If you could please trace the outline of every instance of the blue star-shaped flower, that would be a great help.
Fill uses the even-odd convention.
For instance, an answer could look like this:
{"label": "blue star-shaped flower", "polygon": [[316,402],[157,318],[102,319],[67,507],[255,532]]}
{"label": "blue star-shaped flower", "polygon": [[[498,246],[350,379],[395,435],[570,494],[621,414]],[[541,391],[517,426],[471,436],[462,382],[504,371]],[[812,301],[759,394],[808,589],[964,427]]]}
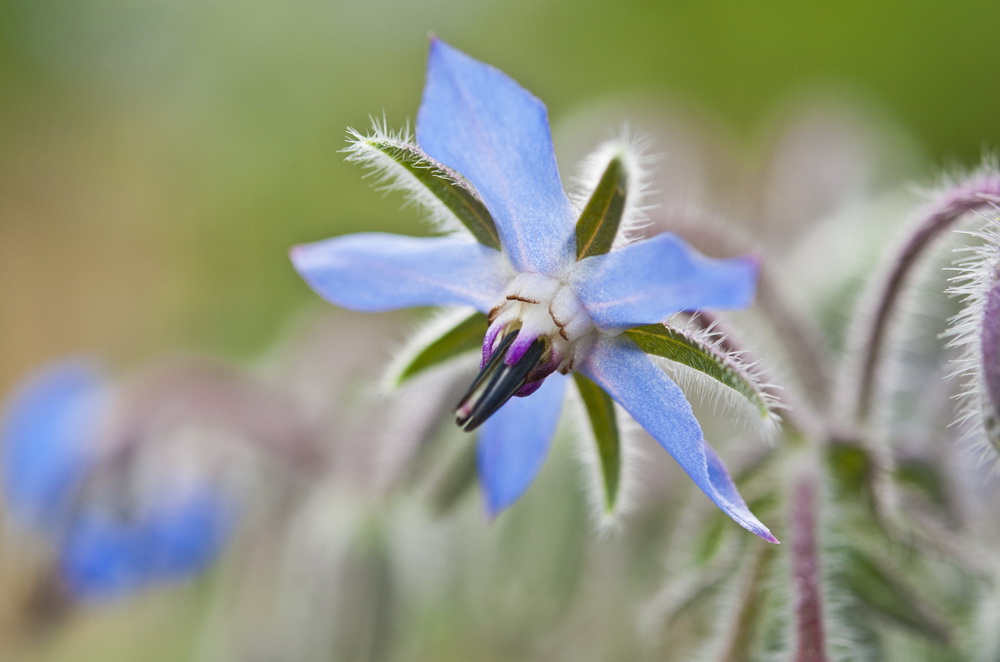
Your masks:
{"label": "blue star-shaped flower", "polygon": [[296,247],[292,252],[294,266],[313,289],[331,302],[358,311],[380,311],[422,305],[467,305],[489,315],[481,372],[456,410],[459,425],[468,431],[482,425],[478,441],[478,467],[488,509],[494,514],[510,505],[527,489],[542,465],[557,425],[570,371],[582,372],[624,408],[667,450],[695,482],[730,518],[767,541],[777,541],[748,509],[718,456],[708,445],[683,393],[625,331],[635,327],[654,324],[679,311],[748,307],[754,295],[757,262],[749,258],[714,260],[701,256],[674,235],[664,234],[601,252],[590,250],[577,225],[578,215],[564,191],[556,165],[545,106],[505,74],[435,39],[431,45],[426,84],[417,122],[417,142],[432,165],[475,191],[467,206],[482,203],[489,230],[424,239],[377,233],[356,234]]}

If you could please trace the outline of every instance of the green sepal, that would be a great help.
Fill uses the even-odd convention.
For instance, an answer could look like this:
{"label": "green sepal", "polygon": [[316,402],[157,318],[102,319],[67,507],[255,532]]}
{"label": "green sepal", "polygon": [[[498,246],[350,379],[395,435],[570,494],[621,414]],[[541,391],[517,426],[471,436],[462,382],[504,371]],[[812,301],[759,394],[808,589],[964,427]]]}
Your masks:
{"label": "green sepal", "polygon": [[608,513],[613,512],[616,504],[620,486],[622,463],[620,433],[613,400],[602,388],[578,372],[573,372],[574,378],[583,403],[586,409],[596,443],[604,491],[604,507]]}
{"label": "green sepal", "polygon": [[391,381],[397,386],[425,370],[461,354],[481,348],[488,325],[487,316],[477,311],[459,321],[441,334],[432,336],[427,343],[411,349],[408,357],[392,371]]}
{"label": "green sepal", "polygon": [[478,242],[497,250],[501,249],[497,228],[490,213],[470,184],[456,172],[432,158],[416,145],[383,135],[359,136],[348,150],[356,155],[355,161],[368,162],[364,151],[374,151],[388,158],[416,180],[459,221],[469,230]]}
{"label": "green sepal", "polygon": [[843,568],[845,584],[865,605],[877,613],[941,644],[949,643],[950,634],[947,626],[929,605],[923,604],[914,591],[904,584],[903,580],[888,570],[875,560],[856,548],[847,551]]}
{"label": "green sepal", "polygon": [[735,391],[747,399],[764,419],[772,416],[771,399],[760,387],[756,379],[742,366],[708,341],[676,328],[660,324],[652,324],[635,327],[625,331],[625,335],[632,339],[640,349],[646,353],[662,357],[700,372],[714,379]]}
{"label": "green sepal", "polygon": [[617,234],[624,210],[627,196],[628,173],[621,155],[612,158],[608,164],[582,212],[576,225],[576,254],[577,260],[596,255],[608,253]]}

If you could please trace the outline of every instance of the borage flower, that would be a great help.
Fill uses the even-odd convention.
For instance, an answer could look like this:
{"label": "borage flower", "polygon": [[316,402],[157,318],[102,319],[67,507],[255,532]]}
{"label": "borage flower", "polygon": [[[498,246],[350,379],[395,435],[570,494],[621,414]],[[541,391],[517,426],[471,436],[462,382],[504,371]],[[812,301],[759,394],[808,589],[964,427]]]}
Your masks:
{"label": "borage flower", "polygon": [[578,211],[562,188],[544,105],[501,71],[477,61],[438,40],[432,40],[426,83],[417,122],[417,145],[379,130],[367,138],[354,132],[350,155],[402,184],[441,221],[461,226],[448,237],[417,238],[375,233],[354,234],[293,248],[293,265],[316,292],[337,305],[360,311],[380,311],[423,305],[470,306],[479,311],[415,353],[399,372],[402,379],[467,347],[467,338],[486,327],[480,372],[455,410],[458,424],[467,431],[479,428],[477,463],[487,507],[492,515],[509,506],[525,491],[541,467],[557,425],[571,371],[589,414],[597,441],[609,508],[613,506],[620,468],[618,431],[612,398],[641,424],[674,458],[703,491],[736,522],[768,541],[777,541],[748,509],[717,454],[709,447],[683,393],[647,352],[699,369],[748,397],[766,416],[768,403],[751,378],[710,343],[660,322],[674,313],[709,308],[742,308],[752,303],[757,267],[753,258],[715,260],[699,255],[677,237],[666,233],[632,243],[616,242],[632,178],[628,153],[613,150],[589,198]]}
{"label": "borage flower", "polygon": [[[122,392],[88,362],[68,361],[46,368],[20,386],[0,415],[0,470],[5,504],[18,528],[42,534],[53,542],[61,584],[74,599],[89,602],[119,598],[158,583],[183,580],[201,572],[218,556],[232,529],[233,507],[218,485],[178,475],[186,469],[163,461],[163,457],[145,458],[137,447],[126,454],[111,432]],[[146,458],[145,473],[136,470]]]}

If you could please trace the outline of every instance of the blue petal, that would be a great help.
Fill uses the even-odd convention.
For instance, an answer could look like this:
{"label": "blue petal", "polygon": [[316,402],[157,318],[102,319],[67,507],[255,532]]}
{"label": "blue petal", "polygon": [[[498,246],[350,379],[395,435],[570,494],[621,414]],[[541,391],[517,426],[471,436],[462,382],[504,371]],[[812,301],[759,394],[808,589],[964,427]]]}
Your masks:
{"label": "blue petal", "polygon": [[711,259],[701,255],[674,234],[661,234],[606,254],[587,258],[580,262],[572,277],[573,283],[581,300],[597,326],[604,329],[626,328],[659,322],[675,312],[713,308],[732,309],[749,306],[753,301],[758,263],[754,258]]}
{"label": "blue petal", "polygon": [[81,484],[96,458],[99,435],[110,405],[109,391],[95,367],[82,362],[67,362],[50,367],[23,384],[8,404],[0,429],[0,454],[4,499],[15,521],[43,528],[55,527],[66,514]]}
{"label": "blue petal", "polygon": [[213,489],[206,487],[155,513],[146,524],[144,535],[148,541],[147,547],[151,552],[149,562],[152,575],[165,579],[185,578],[201,571],[218,556],[232,529],[233,514],[227,500]]}
{"label": "blue petal", "polygon": [[512,398],[496,413],[483,424],[479,435],[477,451],[479,474],[488,512],[495,515],[516,501],[532,482],[543,464],[558,423],[568,378],[558,373],[547,378],[538,391],[528,396]]}
{"label": "blue petal", "polygon": [[86,509],[79,512],[67,530],[60,556],[60,572],[66,587],[75,598],[88,601],[108,599],[129,593],[143,584],[145,577],[143,566],[141,545],[133,529],[103,509]]}
{"label": "blue petal", "polygon": [[583,367],[583,372],[598,384],[662,445],[701,489],[727,514],[740,525],[769,542],[777,542],[770,532],[748,509],[718,456],[704,440],[700,427],[683,393],[651,359],[626,338],[600,337]]}
{"label": "blue petal", "polygon": [[497,303],[508,277],[499,252],[472,241],[447,237],[419,238],[379,233],[361,233],[294,247],[290,254],[294,266],[314,291],[336,305],[355,310],[371,312],[426,305],[470,305],[486,313]]}
{"label": "blue petal", "polygon": [[426,83],[417,122],[417,141],[429,155],[462,174],[476,188],[495,220],[504,250],[516,270],[554,274],[575,256],[574,214],[562,186],[554,155],[545,106],[535,97],[498,69],[477,61],[435,38],[431,44]]}
{"label": "blue petal", "polygon": [[98,503],[80,511],[67,530],[60,556],[60,570],[66,586],[77,599],[95,601],[122,597],[153,584],[186,579],[202,571],[218,556],[231,530],[229,509],[221,496],[207,487],[179,498],[166,498],[151,509],[124,517],[108,505]]}

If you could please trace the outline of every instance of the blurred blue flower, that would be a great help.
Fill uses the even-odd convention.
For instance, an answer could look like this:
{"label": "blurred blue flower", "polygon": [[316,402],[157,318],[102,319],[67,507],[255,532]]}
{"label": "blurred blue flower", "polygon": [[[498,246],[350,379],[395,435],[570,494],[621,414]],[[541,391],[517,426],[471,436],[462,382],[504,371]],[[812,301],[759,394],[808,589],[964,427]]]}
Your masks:
{"label": "blurred blue flower", "polygon": [[61,580],[72,596],[81,600],[97,600],[125,595],[152,584],[191,577],[204,569],[219,553],[231,530],[230,504],[216,486],[172,479],[169,473],[175,467],[162,467],[163,476],[153,486],[128,474],[130,467],[109,440],[113,410],[113,389],[92,365],[81,362],[66,362],[51,366],[27,381],[10,399],[0,425],[0,457],[4,500],[16,525],[43,533],[54,541]]}
{"label": "blurred blue flower", "polygon": [[597,383],[668,451],[695,482],[730,518],[762,538],[775,539],[748,509],[718,456],[708,445],[684,395],[657,364],[621,332],[637,326],[657,323],[676,312],[706,308],[740,308],[751,304],[755,288],[757,262],[748,258],[715,260],[699,255],[678,237],[666,233],[599,254],[577,259],[576,213],[560,182],[544,105],[505,74],[435,39],[431,44],[426,83],[417,122],[417,142],[425,154],[470,182],[494,221],[502,251],[476,241],[470,233],[427,239],[376,233],[356,234],[296,247],[292,252],[294,266],[315,291],[335,304],[364,312],[426,305],[467,305],[489,314],[490,326],[484,341],[481,372],[456,411],[459,424],[468,431],[482,425],[478,443],[478,466],[488,509],[494,514],[512,504],[532,482],[545,458],[559,418],[570,370],[578,370]]}
{"label": "blurred blue flower", "polygon": [[231,522],[228,504],[215,489],[204,488],[185,495],[162,495],[161,501],[132,516],[115,511],[101,504],[82,508],[64,532],[59,562],[62,577],[71,593],[79,599],[96,600],[124,595],[150,584],[180,580],[193,576],[205,568],[217,557],[228,538]]}
{"label": "blurred blue flower", "polygon": [[40,528],[59,527],[69,515],[77,495],[98,457],[101,427],[110,404],[110,394],[102,376],[93,365],[80,361],[68,361],[45,369],[25,382],[9,401],[0,428],[0,472],[5,503],[15,523]]}

